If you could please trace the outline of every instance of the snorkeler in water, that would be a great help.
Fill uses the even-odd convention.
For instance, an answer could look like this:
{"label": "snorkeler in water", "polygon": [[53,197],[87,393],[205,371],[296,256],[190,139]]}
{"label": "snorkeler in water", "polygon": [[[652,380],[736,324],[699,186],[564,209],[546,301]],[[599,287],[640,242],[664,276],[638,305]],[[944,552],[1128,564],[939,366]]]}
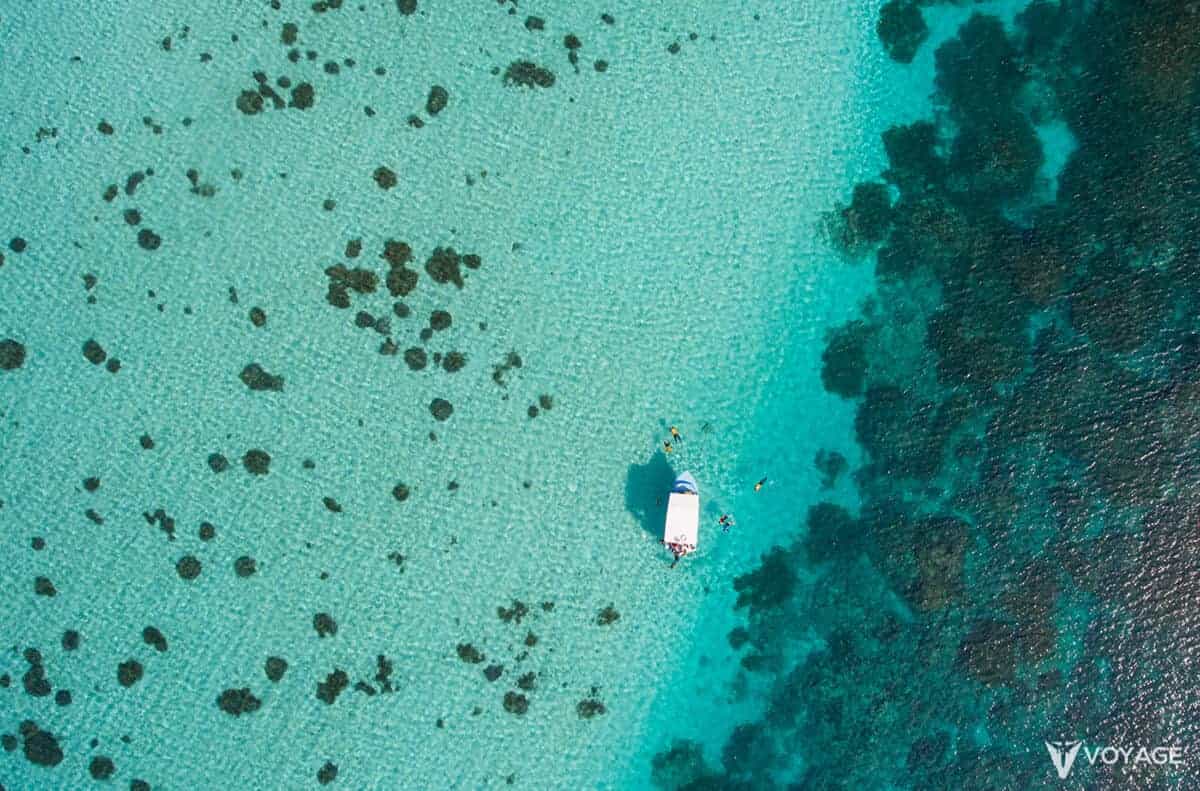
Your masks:
{"label": "snorkeler in water", "polygon": [[754,486],[754,491],[757,492],[761,491],[761,490],[768,479],[764,477],[756,482]]}
{"label": "snorkeler in water", "polygon": [[672,453],[674,449],[672,445],[669,441],[664,441],[663,444],[664,450],[666,454]]}
{"label": "snorkeler in water", "polygon": [[722,527],[723,531],[727,533],[729,530],[735,523],[732,517],[728,514],[722,514],[717,523]]}
{"label": "snorkeler in water", "polygon": [[676,426],[671,426],[669,430],[674,441],[678,442],[682,441],[682,437],[679,431]]}

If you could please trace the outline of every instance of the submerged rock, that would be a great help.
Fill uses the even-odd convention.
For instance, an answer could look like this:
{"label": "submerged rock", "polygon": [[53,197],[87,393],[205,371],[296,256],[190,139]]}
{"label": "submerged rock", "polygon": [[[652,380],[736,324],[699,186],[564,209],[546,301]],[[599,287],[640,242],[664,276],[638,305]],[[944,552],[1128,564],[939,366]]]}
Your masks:
{"label": "submerged rock", "polygon": [[464,662],[472,664],[478,664],[484,661],[485,655],[469,643],[459,643],[456,649],[458,657]]}
{"label": "submerged rock", "polygon": [[605,706],[601,701],[593,699],[584,699],[577,703],[576,710],[580,719],[591,719],[597,716],[605,714],[607,710]]}
{"label": "submerged rock", "polygon": [[23,344],[11,338],[0,340],[0,370],[7,371],[15,370],[23,366],[26,356],[26,350]]}
{"label": "submerged rock", "polygon": [[552,87],[555,82],[555,76],[551,71],[530,61],[513,61],[506,69],[503,75],[503,80],[506,84],[532,88],[536,87],[547,88]]}
{"label": "submerged rock", "polygon": [[235,103],[238,110],[247,115],[255,115],[263,111],[264,105],[263,97],[258,92],[251,90],[245,90],[240,93]]}
{"label": "submerged rock", "polygon": [[434,85],[430,90],[426,104],[426,110],[428,114],[436,116],[447,106],[449,99],[448,91],[443,87],[439,85]]}
{"label": "submerged rock", "polygon": [[403,357],[407,366],[410,370],[417,371],[426,369],[428,360],[426,351],[420,347],[411,347],[404,352]]}
{"label": "submerged rock", "polygon": [[128,688],[139,681],[143,677],[144,671],[140,662],[130,659],[118,664],[118,683],[123,687]]}
{"label": "submerged rock", "polygon": [[317,698],[328,705],[332,705],[340,694],[349,686],[349,677],[345,672],[339,669],[336,669],[327,676],[324,682],[319,682],[317,686]]}
{"label": "submerged rock", "polygon": [[332,616],[324,612],[317,612],[313,618],[313,626],[319,638],[336,636],[338,629],[337,623]]}
{"label": "submerged rock", "polygon": [[157,628],[153,626],[148,626],[143,629],[143,641],[148,645],[152,645],[158,652],[164,652],[168,650],[168,644],[166,639],[162,632]]}
{"label": "submerged rock", "polygon": [[900,63],[910,63],[921,45],[928,36],[929,31],[916,0],[890,0],[882,6],[876,27],[876,31],[885,49],[891,58]]}
{"label": "submerged rock", "polygon": [[441,398],[435,398],[430,404],[430,411],[434,418],[439,421],[446,421],[453,415],[453,407],[449,401]]}
{"label": "submerged rock", "polygon": [[310,83],[302,82],[292,89],[289,106],[296,109],[305,110],[311,108],[315,102],[315,92],[313,87]]}
{"label": "submerged rock", "polygon": [[266,676],[270,682],[277,683],[283,678],[288,668],[288,663],[282,657],[272,656],[265,661],[264,670]]}
{"label": "submerged rock", "polygon": [[99,365],[105,362],[107,358],[107,353],[100,344],[93,339],[86,340],[82,347],[82,352],[85,359],[94,365]]}
{"label": "submerged rock", "polygon": [[240,578],[247,578],[254,575],[257,571],[257,564],[255,558],[244,555],[237,558],[234,563],[235,574]]}
{"label": "submerged rock", "polygon": [[392,170],[384,166],[380,166],[373,172],[373,178],[376,183],[381,189],[388,190],[394,188],[398,183],[398,179],[396,173]]}
{"label": "submerged rock", "polygon": [[54,734],[48,731],[42,730],[32,722],[22,723],[23,751],[25,758],[31,763],[39,766],[50,767],[56,766],[63,760],[64,754]]}
{"label": "submerged rock", "polygon": [[505,693],[503,700],[503,706],[506,712],[519,716],[524,715],[528,710],[528,700],[526,696],[513,690]]}
{"label": "submerged rock", "polygon": [[226,713],[236,717],[246,713],[253,713],[261,707],[261,700],[252,694],[250,688],[231,688],[223,691],[218,697],[216,701],[219,708]]}
{"label": "submerged rock", "polygon": [[244,367],[239,376],[240,380],[252,391],[282,391],[284,386],[284,377],[270,374],[257,363],[250,363]]}
{"label": "submerged rock", "polygon": [[252,474],[257,475],[265,475],[269,473],[269,469],[271,458],[267,452],[260,449],[251,449],[245,453],[243,460],[243,464],[246,470]]}
{"label": "submerged rock", "polygon": [[439,284],[452,283],[459,288],[463,288],[464,284],[461,272],[462,256],[451,247],[436,247],[427,261],[425,267],[426,271],[434,282]]}
{"label": "submerged rock", "polygon": [[971,677],[988,686],[993,686],[1010,682],[1015,678],[1017,662],[1016,641],[1013,628],[1005,623],[990,619],[977,622],[961,643],[958,658],[960,665]]}
{"label": "submerged rock", "polygon": [[177,572],[180,578],[186,581],[191,581],[196,579],[200,575],[202,568],[201,562],[194,555],[185,555],[178,560],[176,566]]}
{"label": "submerged rock", "polygon": [[93,779],[102,781],[110,779],[115,772],[115,766],[111,758],[104,756],[94,756],[89,763],[89,773]]}

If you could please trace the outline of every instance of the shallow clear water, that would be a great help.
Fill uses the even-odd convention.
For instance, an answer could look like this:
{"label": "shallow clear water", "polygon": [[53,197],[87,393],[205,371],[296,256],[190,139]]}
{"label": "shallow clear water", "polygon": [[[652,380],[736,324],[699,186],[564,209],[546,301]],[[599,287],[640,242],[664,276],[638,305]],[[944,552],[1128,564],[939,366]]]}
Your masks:
{"label": "shallow clear water", "polygon": [[[1195,163],[1187,123],[1194,49],[1157,11],[1044,2],[785,4],[658,3],[623,9],[596,3],[193,3],[0,4],[4,104],[0,303],[0,538],[3,548],[3,788],[75,788],[106,780],[131,788],[471,787],[580,788],[1029,788],[1055,779],[1041,741],[1075,736],[1093,744],[1186,739],[1196,708],[1187,617],[1160,592],[1195,592],[1185,497],[1192,441],[1188,220]],[[699,479],[704,503],[701,550],[673,569],[657,541],[666,486],[685,468]],[[895,6],[928,29],[908,58],[885,50],[875,26]],[[1172,787],[1181,773],[1119,774],[1089,766],[1076,775],[1095,787]],[[1148,198],[1106,208],[1089,173],[1145,190]],[[929,120],[937,145],[885,146],[895,127]],[[1130,115],[1131,154],[1102,131]],[[1174,169],[1117,168],[1140,157]],[[1144,268],[1132,276],[1096,250]],[[1138,46],[1163,37],[1172,56]],[[1091,99],[1123,93],[1118,111]],[[1125,423],[1089,411],[1100,401]]]}
{"label": "shallow clear water", "polygon": [[[820,241],[820,216],[872,162],[869,85],[881,61],[869,33],[872,8],[741,12],[663,3],[602,22],[599,4],[520,9],[482,5],[459,13],[423,3],[412,17],[385,2],[313,13],[206,4],[170,14],[154,4],[107,3],[85,14],[65,6],[5,14],[6,60],[27,75],[7,88],[5,217],[29,247],[6,258],[2,333],[25,345],[25,365],[5,377],[4,510],[10,626],[11,732],[27,717],[56,736],[66,758],[52,770],[10,756],[9,785],[85,783],[93,755],[111,756],[118,780],[143,778],[157,787],[227,784],[261,788],[309,785],[327,759],[351,787],[519,784],[535,788],[644,783],[654,734],[681,685],[718,698],[709,641],[729,618],[728,581],[780,532],[769,500],[805,499],[816,449],[845,443],[852,412],[822,392],[812,364],[823,333],[870,285],[865,268],[847,275]],[[671,468],[699,476],[706,500],[704,552],[672,572],[655,543],[662,491]],[[236,102],[258,72],[314,85],[314,106],[241,113]],[[378,654],[394,663],[393,691],[372,696],[349,688],[329,706],[314,691],[336,668],[372,684]],[[381,283],[342,310],[327,302],[327,266],[372,268]],[[438,245],[482,257],[461,288],[431,282],[422,265]],[[421,282],[402,298],[386,293],[384,242],[411,244]],[[52,688],[71,690],[69,707],[21,691],[25,648],[38,648]],[[558,78],[550,89],[511,87],[491,71],[523,57],[545,64]],[[234,718],[215,704],[222,691],[248,687],[262,707]],[[524,715],[506,712],[503,699],[527,672],[537,673]],[[251,363],[283,379],[282,390],[252,390],[239,375]],[[319,54],[292,64],[280,39],[284,22],[298,23],[297,48]],[[80,352],[90,338],[121,365],[113,375]],[[270,454],[269,474],[250,475],[240,461],[251,448]],[[434,118],[424,108],[431,84],[445,85],[450,101]],[[421,343],[432,310],[448,310],[453,324]],[[354,326],[358,310],[389,319],[390,333]],[[126,690],[116,668],[133,657],[145,676]],[[461,371],[437,371],[433,353],[466,355]],[[583,42],[577,74],[561,41],[573,31]],[[658,450],[672,423],[685,435],[670,458]],[[185,555],[200,561],[200,576],[184,581],[175,567]],[[602,701],[605,714],[584,720],[575,709],[582,699]],[[263,674],[268,655],[289,663],[278,684]],[[425,346],[428,367],[410,371],[404,350]],[[531,610],[518,624],[496,617],[516,600]],[[722,536],[714,523],[722,510],[736,513],[738,529]],[[148,624],[166,635],[165,653],[142,642]],[[319,638],[314,614],[329,613],[338,633]],[[434,397],[454,404],[444,424],[429,413]],[[148,521],[160,507],[173,522],[174,538]],[[807,416],[771,398],[802,393]],[[60,649],[64,629],[81,632],[78,651]],[[475,645],[486,661],[462,662],[458,644]],[[51,579],[55,597],[34,595],[35,576]],[[372,177],[381,165],[397,175],[389,190]],[[138,246],[145,227],[162,239],[153,251]],[[596,617],[611,604],[621,619],[601,627]],[[546,18],[544,32],[525,29],[529,12]],[[763,422],[780,420],[787,430],[764,439]],[[235,572],[241,556],[257,562],[252,577]],[[511,351],[522,363],[493,379]],[[229,468],[214,474],[210,454],[226,456]],[[750,484],[766,474],[770,485],[756,498]],[[378,353],[386,335],[399,353]],[[153,173],[125,189],[134,171]],[[481,671],[503,665],[494,683]]]}

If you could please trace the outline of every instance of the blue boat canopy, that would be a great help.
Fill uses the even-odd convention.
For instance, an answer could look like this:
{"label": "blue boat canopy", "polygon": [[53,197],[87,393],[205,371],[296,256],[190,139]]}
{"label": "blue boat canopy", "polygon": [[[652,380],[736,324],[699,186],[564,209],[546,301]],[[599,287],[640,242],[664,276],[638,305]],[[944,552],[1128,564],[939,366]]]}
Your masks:
{"label": "blue boat canopy", "polygon": [[698,495],[698,486],[694,478],[690,472],[684,472],[678,476],[674,482],[671,492],[674,493]]}

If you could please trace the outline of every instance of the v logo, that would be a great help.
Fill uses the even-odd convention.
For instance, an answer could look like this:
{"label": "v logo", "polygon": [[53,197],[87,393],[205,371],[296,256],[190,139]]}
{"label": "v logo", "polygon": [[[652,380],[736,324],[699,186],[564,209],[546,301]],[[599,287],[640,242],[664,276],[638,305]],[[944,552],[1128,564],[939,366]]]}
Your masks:
{"label": "v logo", "polygon": [[1060,779],[1067,779],[1077,755],[1082,745],[1082,741],[1074,741],[1044,742],[1057,774]]}

